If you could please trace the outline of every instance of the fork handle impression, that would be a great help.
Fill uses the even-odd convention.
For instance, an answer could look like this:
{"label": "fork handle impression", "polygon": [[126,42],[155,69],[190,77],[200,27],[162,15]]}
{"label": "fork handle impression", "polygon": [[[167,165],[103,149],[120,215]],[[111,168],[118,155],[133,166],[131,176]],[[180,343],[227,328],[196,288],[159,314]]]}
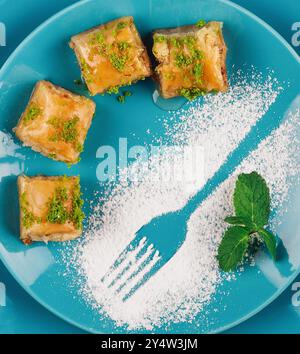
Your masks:
{"label": "fork handle impression", "polygon": [[[218,170],[204,185],[187,203],[179,212],[185,214],[187,220],[191,215],[199,206],[220,184],[224,182],[243,160],[258,146],[259,142],[263,140],[282,124],[287,118],[290,115],[286,112],[283,118],[275,115],[276,110],[275,108],[279,103],[275,102],[273,105],[273,111],[271,115],[267,114],[259,120],[242,141],[232,152],[229,156],[226,161]],[[265,122],[269,120],[273,121],[274,125],[265,130],[264,126]],[[256,138],[260,136],[260,140]]]}

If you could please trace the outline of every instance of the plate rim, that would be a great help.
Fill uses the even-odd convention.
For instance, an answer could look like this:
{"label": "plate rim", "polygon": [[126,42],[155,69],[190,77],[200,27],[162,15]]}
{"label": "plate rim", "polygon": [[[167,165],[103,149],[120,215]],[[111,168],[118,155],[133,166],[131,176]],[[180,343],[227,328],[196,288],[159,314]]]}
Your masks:
{"label": "plate rim", "polygon": [[[11,63],[26,44],[37,34],[58,18],[78,7],[80,7],[92,1],[103,1],[101,0],[80,0],[57,12],[44,21],[40,24],[22,40],[5,61],[0,69],[0,79]],[[59,318],[70,324],[87,332],[97,334],[103,334],[107,332],[100,332],[79,323],[65,315],[48,304],[42,299],[28,286],[19,278],[0,252],[0,259],[6,268],[19,285],[36,301],[46,309]],[[253,13],[242,6],[235,3],[230,0],[215,0],[239,11],[252,19],[267,30],[284,46],[296,61],[300,65],[300,57],[290,43],[269,24]],[[239,318],[239,319],[224,326],[208,332],[210,334],[220,333],[232,328],[244,322],[264,309],[283,293],[290,285],[300,273],[300,265],[284,286],[279,289],[269,298],[259,306],[246,315]]]}

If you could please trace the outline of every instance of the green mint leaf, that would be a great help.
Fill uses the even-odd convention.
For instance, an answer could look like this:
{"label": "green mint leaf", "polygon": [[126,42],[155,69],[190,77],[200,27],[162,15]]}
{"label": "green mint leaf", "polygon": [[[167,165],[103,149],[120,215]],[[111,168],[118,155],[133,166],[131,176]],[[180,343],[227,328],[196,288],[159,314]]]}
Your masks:
{"label": "green mint leaf", "polygon": [[252,226],[251,220],[246,217],[238,216],[229,216],[224,219],[225,221],[226,222],[232,225],[243,226],[245,226],[250,229],[253,229],[253,224]]}
{"label": "green mint leaf", "polygon": [[236,215],[250,219],[252,224],[255,225],[257,230],[268,224],[268,222],[270,211],[270,198],[269,189],[264,179],[256,172],[253,172],[249,174],[240,174],[237,180],[235,189],[234,194],[234,204]]}
{"label": "green mint leaf", "polygon": [[263,240],[267,248],[273,259],[274,260],[276,260],[276,246],[277,244],[275,235],[273,234],[269,231],[265,229],[260,229],[258,232],[260,236]]}
{"label": "green mint leaf", "polygon": [[227,229],[221,242],[219,246],[218,251],[217,260],[218,258],[220,268],[224,271],[229,271],[235,269],[242,261],[249,244],[250,237],[249,234],[249,229],[239,226],[232,226]]}

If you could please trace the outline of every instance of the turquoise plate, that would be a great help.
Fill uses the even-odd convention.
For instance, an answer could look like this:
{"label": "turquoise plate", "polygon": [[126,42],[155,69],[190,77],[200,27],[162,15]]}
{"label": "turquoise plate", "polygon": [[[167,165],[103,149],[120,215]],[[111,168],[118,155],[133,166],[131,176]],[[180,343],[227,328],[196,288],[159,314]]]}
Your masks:
{"label": "turquoise plate", "polygon": [[[298,57],[285,41],[267,25],[247,11],[227,1],[213,0],[164,1],[152,0],[126,0],[110,3],[100,0],[90,0],[77,3],[57,14],[35,30],[15,51],[0,71],[0,123],[1,139],[11,133],[28,99],[35,82],[40,79],[47,79],[74,91],[80,90],[73,82],[80,74],[72,52],[66,44],[72,35],[98,24],[120,16],[133,15],[146,44],[150,44],[149,33],[156,28],[176,26],[196,22],[199,18],[219,20],[225,23],[224,33],[229,50],[228,59],[229,68],[234,64],[236,68],[254,65],[265,76],[269,68],[274,70],[279,81],[289,81],[289,89],[280,95],[273,112],[271,122],[264,127],[265,136],[277,125],[300,93],[300,67]],[[60,254],[64,244],[39,244],[26,247],[18,240],[18,208],[16,184],[17,175],[23,173],[31,175],[80,174],[86,201],[97,187],[96,170],[99,161],[96,157],[97,148],[102,145],[118,146],[118,138],[128,136],[130,145],[150,142],[148,128],[157,135],[163,135],[163,127],[153,118],[167,114],[152,103],[153,84],[150,79],[131,87],[134,95],[125,105],[117,104],[113,96],[96,97],[97,115],[88,136],[81,162],[70,169],[61,163],[50,160],[30,150],[10,142],[9,147],[2,141],[0,160],[1,183],[0,188],[0,254],[2,260],[12,274],[25,290],[48,309],[69,322],[88,331],[102,333],[123,333],[127,329],[115,326],[112,320],[101,317],[86,304],[78,294],[78,289],[69,287],[68,278],[63,276],[64,266]],[[300,271],[300,257],[295,257],[300,251],[299,228],[300,192],[296,187],[291,190],[292,198],[280,229],[288,238],[290,247],[283,252],[278,262],[267,272],[258,274],[256,267],[248,267],[238,280],[224,285],[230,296],[223,297],[218,295],[211,306],[223,311],[208,311],[208,325],[199,329],[200,315],[191,323],[177,323],[165,328],[154,328],[155,333],[177,333],[218,332],[237,324],[256,313],[272,301],[287,287]],[[219,182],[228,175],[229,169],[220,172]],[[241,151],[236,163],[243,158],[247,151]],[[89,212],[87,205],[85,212]]]}

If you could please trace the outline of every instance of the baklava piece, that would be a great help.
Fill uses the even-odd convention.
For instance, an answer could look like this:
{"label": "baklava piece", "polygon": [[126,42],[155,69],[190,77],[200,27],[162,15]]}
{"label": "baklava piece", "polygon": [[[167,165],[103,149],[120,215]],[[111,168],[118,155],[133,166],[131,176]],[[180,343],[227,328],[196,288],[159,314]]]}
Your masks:
{"label": "baklava piece", "polygon": [[222,33],[222,22],[210,22],[206,24],[204,21],[199,21],[196,25],[155,31],[153,37],[154,42],[153,47],[153,53],[159,64],[155,70],[155,75],[160,87],[160,93],[165,98],[171,98],[177,96],[183,96],[188,99],[192,99],[209,92],[222,92],[226,91],[228,87],[226,69],[226,47]]}
{"label": "baklava piece", "polygon": [[76,163],[79,159],[79,155],[83,149],[83,145],[95,111],[95,103],[91,100],[85,97],[70,92],[47,81],[39,81],[36,85],[27,107],[21,117],[15,129],[14,129],[17,136],[24,144],[41,153],[53,159],[69,163]]}
{"label": "baklava piece", "polygon": [[145,47],[136,28],[132,17],[122,17],[79,34],[72,37],[70,43],[70,47],[74,50],[81,69],[82,75],[92,96],[101,93],[105,92],[112,93],[117,93],[120,86],[128,85],[151,75],[150,61]]}
{"label": "baklava piece", "polygon": [[35,241],[63,241],[72,240],[80,236],[82,232],[82,223],[84,216],[82,209],[83,202],[81,198],[80,185],[79,177],[55,176],[51,177],[35,176],[37,177],[18,176],[18,185],[20,209],[20,237],[24,244],[29,244]]}

